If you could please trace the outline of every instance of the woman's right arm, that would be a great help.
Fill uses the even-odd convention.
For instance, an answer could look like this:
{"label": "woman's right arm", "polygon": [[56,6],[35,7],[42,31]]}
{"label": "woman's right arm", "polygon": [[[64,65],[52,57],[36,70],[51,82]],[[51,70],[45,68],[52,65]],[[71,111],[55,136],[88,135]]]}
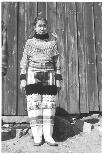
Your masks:
{"label": "woman's right arm", "polygon": [[23,90],[25,88],[26,84],[26,76],[27,72],[28,58],[28,54],[27,53],[29,49],[28,50],[29,46],[28,40],[25,45],[24,52],[23,51],[23,56],[20,63],[20,89]]}

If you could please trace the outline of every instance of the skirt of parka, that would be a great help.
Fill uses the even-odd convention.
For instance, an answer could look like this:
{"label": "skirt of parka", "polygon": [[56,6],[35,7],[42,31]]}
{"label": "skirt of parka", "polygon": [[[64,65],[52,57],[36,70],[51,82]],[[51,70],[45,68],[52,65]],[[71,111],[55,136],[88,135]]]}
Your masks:
{"label": "skirt of parka", "polygon": [[[56,100],[57,88],[55,78],[55,71],[45,71],[47,72],[36,71],[28,70],[27,83],[26,90],[27,108],[28,114],[30,121],[30,126],[41,125],[45,123],[48,124],[54,124],[54,118],[56,106]],[[46,114],[45,112],[46,110]]]}

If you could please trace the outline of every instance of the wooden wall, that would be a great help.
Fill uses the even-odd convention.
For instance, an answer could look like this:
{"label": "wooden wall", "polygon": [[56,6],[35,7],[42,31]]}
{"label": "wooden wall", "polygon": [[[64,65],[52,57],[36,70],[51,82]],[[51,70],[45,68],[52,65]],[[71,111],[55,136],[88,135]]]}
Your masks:
{"label": "wooden wall", "polygon": [[[26,102],[24,94],[20,92],[20,87],[19,89],[20,82],[19,78],[20,70],[20,62],[25,42],[29,37],[33,31],[32,22],[34,18],[38,15],[40,15],[47,18],[48,24],[49,33],[56,32],[58,36],[57,40],[58,42],[58,49],[61,55],[62,77],[63,77],[62,88],[58,96],[57,105],[62,109],[63,109],[70,114],[83,113],[88,113],[91,111],[102,111],[102,3],[98,2],[88,2],[84,3],[78,2],[26,2],[28,3],[20,2],[2,2],[2,18],[7,25],[8,39],[9,62],[7,76],[3,80],[3,98],[2,111],[3,115],[27,115],[26,106]],[[51,34],[50,37],[54,37]]]}

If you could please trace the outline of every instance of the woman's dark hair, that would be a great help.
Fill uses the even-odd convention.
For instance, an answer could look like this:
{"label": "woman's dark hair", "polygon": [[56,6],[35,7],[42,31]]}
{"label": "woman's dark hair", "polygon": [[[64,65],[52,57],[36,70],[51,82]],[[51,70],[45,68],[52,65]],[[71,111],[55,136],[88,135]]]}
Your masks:
{"label": "woman's dark hair", "polygon": [[45,18],[37,16],[34,20],[33,22],[33,26],[36,26],[37,22],[40,20],[44,21],[47,25],[47,20]]}
{"label": "woman's dark hair", "polygon": [[[30,33],[29,39],[33,38],[35,34],[35,30],[33,29],[33,26],[36,26],[37,22],[40,20],[44,21],[47,26],[47,20],[45,18],[38,16],[34,19],[34,21],[32,22],[32,29],[31,29],[32,31]],[[32,29],[33,29],[33,30]]]}

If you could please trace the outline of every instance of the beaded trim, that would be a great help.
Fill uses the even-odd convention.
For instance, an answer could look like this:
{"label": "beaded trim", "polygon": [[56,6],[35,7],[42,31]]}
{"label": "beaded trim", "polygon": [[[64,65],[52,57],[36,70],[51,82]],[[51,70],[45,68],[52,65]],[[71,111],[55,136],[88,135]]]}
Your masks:
{"label": "beaded trim", "polygon": [[38,118],[40,119],[37,118],[33,119],[30,120],[30,126],[40,125],[45,124],[49,124],[53,125],[54,123],[54,117],[52,115],[52,118],[48,117],[43,119]]}

